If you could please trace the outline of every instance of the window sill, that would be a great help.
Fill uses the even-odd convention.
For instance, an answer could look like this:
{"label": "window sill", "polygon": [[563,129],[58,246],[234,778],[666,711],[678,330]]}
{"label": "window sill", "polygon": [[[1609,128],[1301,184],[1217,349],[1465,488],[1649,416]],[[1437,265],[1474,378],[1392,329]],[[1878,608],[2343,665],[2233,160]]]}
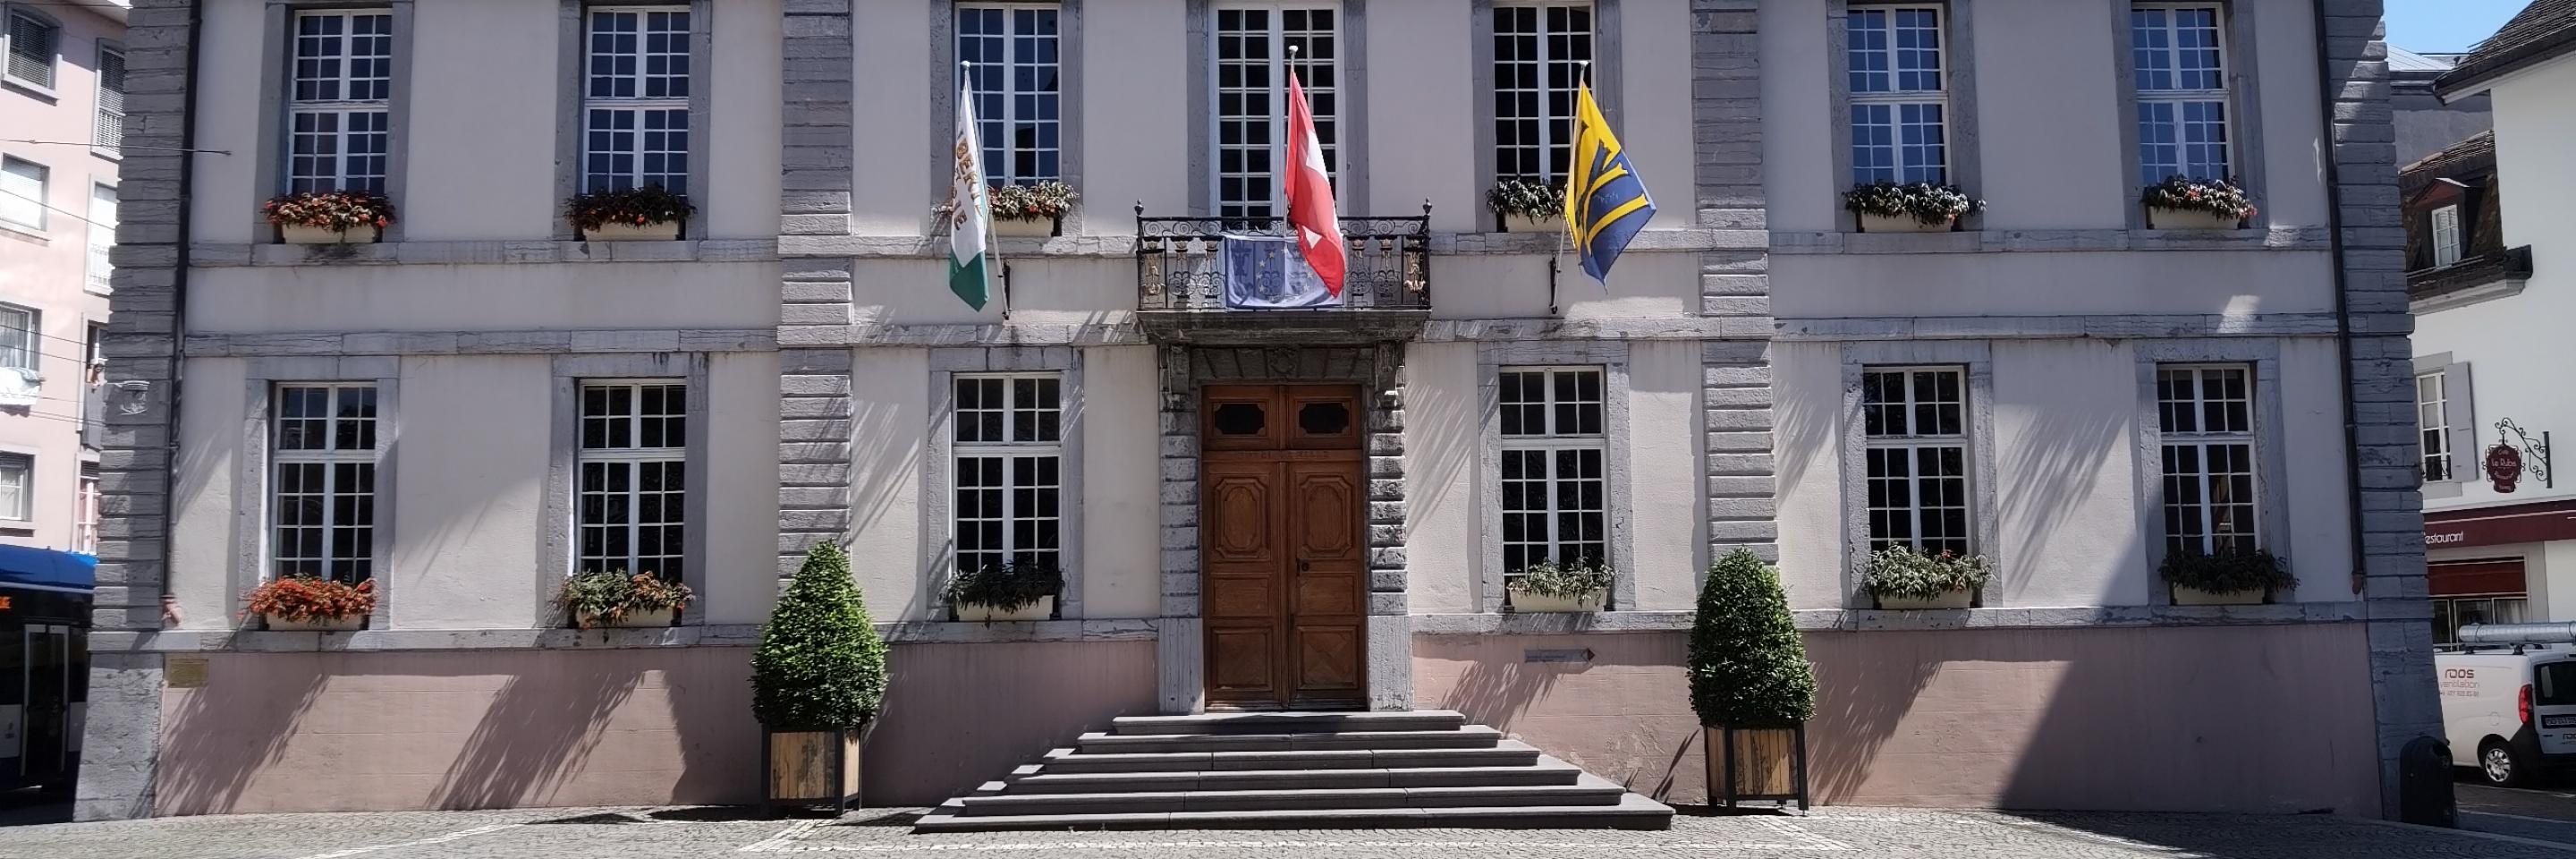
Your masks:
{"label": "window sill", "polygon": [[2323,227],[2274,227],[2228,230],[2078,229],[2054,230],[2026,229],[1991,229],[1922,233],[1870,233],[1835,231],[1773,231],[1769,250],[1784,254],[1908,254],[1935,253],[2179,251],[2235,250],[2274,251],[2330,251],[2329,232]]}
{"label": "window sill", "polygon": [[[749,647],[758,644],[761,626],[749,624],[714,624],[648,628],[610,628],[586,630],[559,628],[475,629],[373,629],[334,633],[228,629],[94,632],[91,637],[93,650],[137,652],[368,652],[526,650],[611,650],[680,647]],[[1157,620],[1141,618],[1010,623],[910,622],[875,624],[879,635],[891,644],[956,643],[1153,641],[1157,636]]]}
{"label": "window sill", "polygon": [[759,262],[777,259],[774,239],[721,239],[615,242],[547,240],[397,241],[342,245],[254,244],[193,245],[190,249],[190,265],[202,268],[239,267],[320,267],[416,264],[449,265],[585,263]]}
{"label": "window sill", "polygon": [[[2234,606],[2182,606],[2154,605],[2079,607],[1989,608],[1906,611],[1863,609],[1801,609],[1792,612],[1801,631],[1842,631],[2207,626],[2350,622],[2364,619],[2363,604],[2357,601]],[[1689,631],[1695,613],[1689,611],[1615,611],[1587,614],[1526,614],[1492,613],[1420,614],[1411,617],[1416,634],[1443,635],[1525,635],[1676,632]]]}
{"label": "window sill", "polygon": [[42,228],[5,221],[0,221],[0,236],[41,246],[50,246],[50,238]]}
{"label": "window sill", "polygon": [[43,100],[50,106],[59,102],[60,95],[55,89],[12,76],[0,76],[0,85],[20,91]]}

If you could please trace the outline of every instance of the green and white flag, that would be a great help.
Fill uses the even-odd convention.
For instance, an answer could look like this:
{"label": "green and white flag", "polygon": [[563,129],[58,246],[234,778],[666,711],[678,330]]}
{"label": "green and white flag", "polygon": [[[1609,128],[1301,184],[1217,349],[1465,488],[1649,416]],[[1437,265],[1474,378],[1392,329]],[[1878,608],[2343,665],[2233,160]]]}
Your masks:
{"label": "green and white flag", "polygon": [[991,218],[987,189],[980,163],[980,145],[971,91],[961,88],[958,100],[954,154],[955,162],[948,228],[952,247],[948,281],[952,290],[972,308],[981,311],[989,300],[988,252]]}

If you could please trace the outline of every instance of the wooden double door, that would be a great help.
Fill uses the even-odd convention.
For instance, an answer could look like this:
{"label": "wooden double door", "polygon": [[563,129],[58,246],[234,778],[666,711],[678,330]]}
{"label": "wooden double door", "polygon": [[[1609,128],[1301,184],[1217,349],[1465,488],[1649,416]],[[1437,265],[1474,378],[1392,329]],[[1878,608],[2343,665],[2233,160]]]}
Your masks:
{"label": "wooden double door", "polygon": [[1364,705],[1368,570],[1361,392],[1353,385],[1267,384],[1207,386],[1202,393],[1202,484],[1200,518],[1206,693],[1210,708],[1356,708]]}

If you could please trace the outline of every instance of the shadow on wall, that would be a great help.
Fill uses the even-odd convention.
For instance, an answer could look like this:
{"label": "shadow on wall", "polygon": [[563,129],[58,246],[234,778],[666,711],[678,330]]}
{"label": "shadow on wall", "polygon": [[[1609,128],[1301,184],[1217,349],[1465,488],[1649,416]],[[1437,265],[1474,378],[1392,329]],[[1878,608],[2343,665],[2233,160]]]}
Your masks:
{"label": "shadow on wall", "polygon": [[1912,647],[1864,647],[1856,634],[1809,632],[1804,636],[1811,662],[1817,666],[1817,712],[1808,729],[1810,794],[1822,802],[1860,795],[1875,762],[1918,707],[1922,695],[1942,673],[1940,657]]}
{"label": "shadow on wall", "polygon": [[675,804],[733,804],[758,800],[758,727],[749,710],[748,647],[635,650],[566,654],[577,658],[541,659],[505,679],[435,790],[432,802],[439,808],[454,809],[665,801]]}
{"label": "shadow on wall", "polygon": [[1070,746],[1079,733],[1106,729],[1117,715],[1150,715],[1158,711],[1155,643],[1149,640],[1075,643],[910,644],[893,647],[886,709],[864,741],[861,772],[864,803],[873,806],[932,806],[1038,759],[1051,749]]}
{"label": "shadow on wall", "polygon": [[587,768],[593,753],[609,735],[601,728],[634,694],[643,673],[629,666],[611,670],[555,670],[560,663],[506,678],[434,791],[433,802],[440,809],[482,809],[541,803],[568,774]]}
{"label": "shadow on wall", "polygon": [[[1407,491],[1421,493],[1409,499],[1405,544],[1418,545],[1413,530],[1426,510],[1462,511],[1474,532],[1483,530],[1478,482],[1461,478],[1477,469],[1482,444],[1433,444],[1408,445],[1404,453]],[[1472,399],[1482,396],[1476,385],[1461,389],[1449,386],[1421,385],[1403,389],[1404,436],[1448,440],[1480,438],[1482,407]],[[1474,611],[1481,597],[1482,555],[1472,540],[1461,545],[1465,550],[1456,561],[1461,567],[1442,589],[1457,588],[1463,598],[1455,608]],[[1425,605],[1426,574],[1418,570],[1412,574],[1416,611]],[[1441,415],[1437,420],[1425,420],[1430,415]],[[1464,399],[1465,403],[1443,402]]]}
{"label": "shadow on wall", "polygon": [[[322,692],[326,679],[318,673],[298,671],[255,678],[223,676],[236,672],[220,670],[240,665],[211,659],[206,687],[164,691],[162,750],[154,776],[155,812],[163,814],[221,813],[234,808],[261,773],[281,759],[290,740],[298,733],[302,718]],[[231,686],[217,692],[217,683]],[[257,684],[243,689],[244,680]]]}
{"label": "shadow on wall", "polygon": [[1668,633],[1549,636],[1421,636],[1416,638],[1416,695],[1420,706],[1458,710],[1473,722],[1493,726],[1574,765],[1640,793],[1662,799],[1694,800],[1702,794],[1695,740],[1697,722],[1689,707],[1686,678],[1680,668],[1686,636]]}
{"label": "shadow on wall", "polygon": [[[907,415],[899,405],[857,399],[847,426],[839,429],[850,437],[851,484],[848,495],[851,522],[843,537],[891,528],[906,531],[920,530],[916,521],[921,511],[899,505],[906,491],[917,489],[925,451],[920,434],[893,431],[905,421],[920,421],[919,415]],[[932,587],[915,588],[910,603],[902,606],[882,605],[870,594],[869,612],[878,623],[927,617],[937,603]],[[902,569],[912,569],[920,562],[915,559],[857,558],[854,563],[891,563]],[[802,558],[792,555],[781,558],[780,577],[791,576]],[[945,582],[945,560],[925,581]],[[869,576],[862,572],[859,577],[864,585]],[[931,499],[919,499],[914,503],[926,503]]]}
{"label": "shadow on wall", "polygon": [[[2092,409],[2034,408],[2013,418],[2020,427],[2011,445],[1999,445],[1998,475],[2009,475],[2003,485],[2026,491],[2002,492],[1997,500],[2001,522],[2020,525],[1986,544],[2024,548],[2024,555],[2001,558],[1999,587],[2008,605],[2031,605],[2025,596],[2037,582],[2074,571],[2107,585],[2121,583],[2099,571],[2133,569],[2146,563],[2138,530],[2127,521],[2111,524],[2126,540],[2065,540],[2067,533],[2085,533],[2080,520],[2086,511],[2103,509],[2095,495],[2105,463],[2129,463],[2136,443],[2133,413],[2115,413]],[[2143,600],[2145,592],[2067,594],[2085,599],[2079,604],[2117,604]],[[2133,493],[2132,487],[2120,487],[2109,496],[2115,499]],[[2064,599],[2050,599],[2037,604],[2068,604]],[[2055,550],[2045,554],[2028,553],[2028,548]],[[2103,344],[2096,348],[2117,349],[2115,345]]]}

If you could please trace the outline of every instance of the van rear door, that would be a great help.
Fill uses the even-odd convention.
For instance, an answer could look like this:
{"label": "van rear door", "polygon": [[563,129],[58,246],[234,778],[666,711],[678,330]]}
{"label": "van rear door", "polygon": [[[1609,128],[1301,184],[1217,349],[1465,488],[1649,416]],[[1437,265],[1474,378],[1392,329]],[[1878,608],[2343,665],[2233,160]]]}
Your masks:
{"label": "van rear door", "polygon": [[2535,663],[2533,683],[2533,726],[2538,734],[2542,753],[2551,755],[2576,753],[2576,659]]}

